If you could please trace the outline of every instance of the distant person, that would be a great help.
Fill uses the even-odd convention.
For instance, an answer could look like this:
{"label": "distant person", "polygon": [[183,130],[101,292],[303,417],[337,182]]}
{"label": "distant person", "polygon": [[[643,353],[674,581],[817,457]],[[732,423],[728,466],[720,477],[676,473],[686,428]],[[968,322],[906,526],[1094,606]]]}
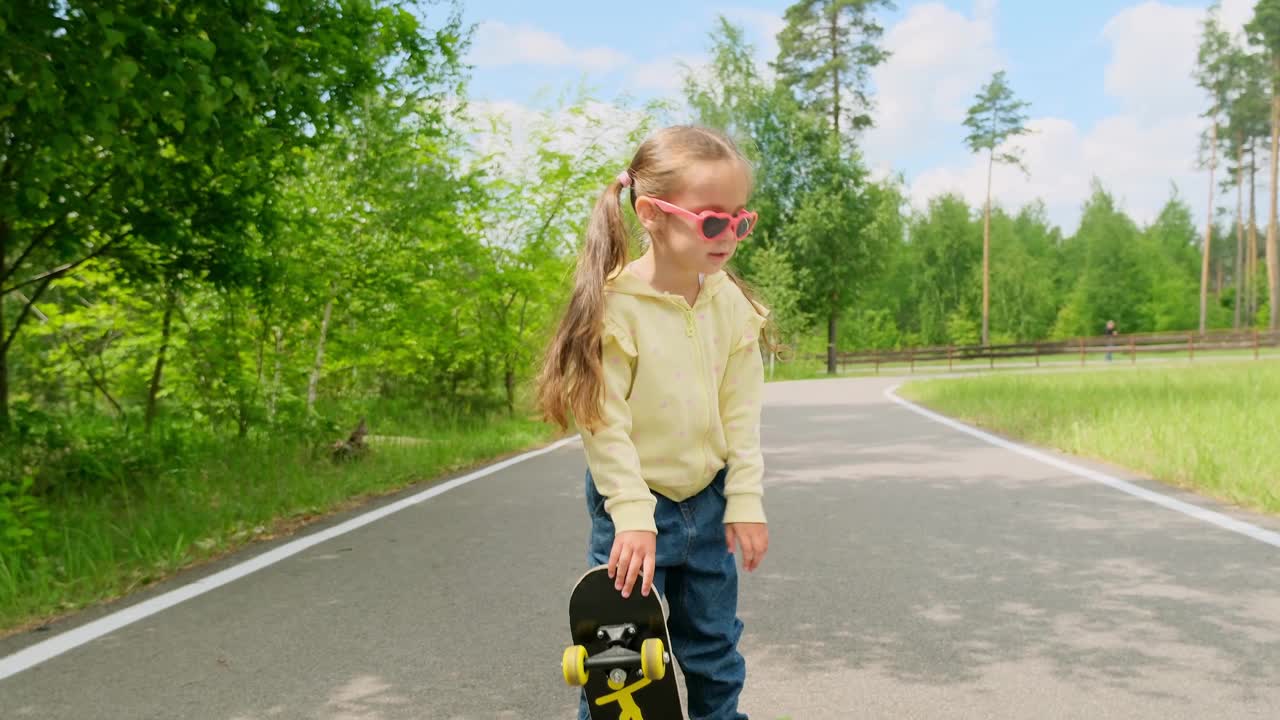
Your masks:
{"label": "distant person", "polygon": [[[1103,333],[1110,338],[1115,338],[1118,334],[1114,320],[1108,320]],[[1106,354],[1106,359],[1109,363],[1112,359],[1112,355],[1113,345],[1108,343],[1108,350]]]}
{"label": "distant person", "polygon": [[[753,182],[750,166],[736,146],[721,134],[695,126],[662,129],[641,144],[631,162],[600,195],[591,214],[568,309],[549,348],[539,382],[539,401],[544,414],[564,428],[571,414],[583,438],[587,465],[585,492],[590,523],[588,566],[606,565],[620,592],[628,597],[637,580],[644,596],[656,587],[667,600],[673,652],[686,676],[688,717],[736,720],[747,667],[737,645],[744,626],[737,615],[738,587],[735,546],[740,547],[743,570],[755,571],[766,554],[769,539],[763,505],[763,462],[759,434],[764,375],[759,342],[767,313],[724,267],[756,225],[757,214],[746,209]],[[620,193],[624,193],[648,237],[645,254],[630,264]],[[584,695],[578,717],[589,718]]]}

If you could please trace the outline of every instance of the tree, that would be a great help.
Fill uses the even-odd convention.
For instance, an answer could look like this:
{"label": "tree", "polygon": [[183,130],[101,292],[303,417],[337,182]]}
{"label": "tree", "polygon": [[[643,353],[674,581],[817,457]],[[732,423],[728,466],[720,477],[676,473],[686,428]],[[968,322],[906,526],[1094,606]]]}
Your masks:
{"label": "tree", "polygon": [[996,162],[1013,165],[1026,172],[1018,150],[1004,146],[1010,138],[1027,133],[1025,111],[1029,103],[1017,100],[1007,82],[1004,71],[998,71],[980,92],[974,105],[969,108],[964,124],[970,130],[965,142],[974,153],[985,150],[988,155],[987,187],[984,215],[982,281],[982,318],[981,341],[983,345],[989,344],[990,227],[992,170]]}
{"label": "tree", "polygon": [[782,83],[796,90],[799,97],[813,111],[831,119],[831,129],[839,136],[841,132],[841,118],[847,116],[849,128],[856,131],[873,125],[870,114],[873,104],[867,90],[871,70],[888,59],[889,53],[876,45],[884,31],[872,14],[879,8],[894,9],[892,0],[801,0],[788,7],[784,15],[785,26],[778,36],[779,54],[774,66]]}
{"label": "tree", "polygon": [[1202,334],[1206,329],[1208,307],[1207,303],[1210,271],[1210,261],[1213,250],[1214,173],[1216,169],[1220,122],[1230,105],[1237,90],[1230,35],[1221,28],[1218,18],[1221,7],[1215,3],[1206,14],[1198,54],[1198,64],[1193,73],[1198,85],[1205,90],[1210,99],[1210,106],[1205,115],[1211,124],[1209,137],[1205,145],[1209,155],[1206,164],[1209,173],[1208,196],[1201,267],[1199,322],[1199,330]]}
{"label": "tree", "polygon": [[1117,205],[1113,197],[1095,179],[1092,193],[1084,207],[1080,226],[1065,248],[1064,267],[1073,280],[1064,305],[1060,310],[1053,334],[1057,337],[1099,334],[1106,320],[1115,320],[1123,332],[1131,332],[1149,325],[1145,304],[1150,295],[1149,270],[1150,260],[1138,245],[1141,235],[1134,223]]}
{"label": "tree", "polygon": [[[335,329],[343,329],[349,343],[361,336],[392,338],[399,329],[392,313],[366,315],[361,308],[380,305],[385,309],[403,308],[405,299],[411,296],[415,270],[423,270],[423,260],[433,248],[432,224],[463,206],[468,195],[475,192],[475,180],[458,171],[456,157],[459,139],[437,116],[440,107],[424,98],[411,99],[386,91],[368,96],[344,126],[337,128],[323,148],[303,150],[303,175],[288,183],[280,205],[289,212],[290,223],[274,256],[289,274],[279,290],[278,305],[301,314],[292,321],[318,318],[305,394],[308,415],[315,411]],[[360,362],[355,352],[347,354],[348,362]],[[275,324],[280,318],[266,317],[264,323]],[[277,309],[266,303],[268,315]]]}
{"label": "tree", "polygon": [[[1204,259],[1197,257],[1197,232],[1190,206],[1178,196],[1175,189],[1152,225],[1143,231],[1139,244],[1145,274],[1149,280],[1149,290],[1144,297],[1135,297],[1141,304],[1143,326],[1153,331],[1185,330],[1195,326],[1198,320],[1191,300],[1197,291],[1197,265]],[[1130,287],[1141,293],[1143,286],[1131,282]]]}
{"label": "tree", "polygon": [[1259,305],[1257,280],[1260,273],[1258,265],[1259,252],[1257,196],[1257,176],[1260,168],[1258,157],[1259,146],[1265,151],[1269,146],[1271,129],[1270,108],[1271,71],[1266,57],[1260,53],[1250,53],[1242,51],[1243,74],[1245,87],[1236,108],[1239,123],[1243,128],[1247,142],[1249,183],[1248,216],[1246,227],[1247,243],[1244,268],[1246,309],[1242,322],[1247,326],[1253,326]]}
{"label": "tree", "polygon": [[[23,1],[3,5],[0,21],[7,40],[0,45],[0,61],[7,78],[0,90],[0,369],[0,432],[9,425],[8,353],[35,305],[53,283],[98,258],[109,258],[134,275],[154,272],[177,256],[196,258],[197,272],[225,282],[243,278],[245,241],[271,214],[278,178],[294,169],[296,148],[320,142],[368,90],[394,84],[425,85],[456,73],[459,37],[457,17],[432,36],[422,33],[417,18],[398,2],[268,3],[252,12],[237,5],[111,0]],[[10,305],[18,310],[11,321],[3,310]]]}
{"label": "tree", "polygon": [[930,199],[927,211],[916,216],[911,223],[909,248],[911,253],[912,283],[909,294],[914,301],[919,340],[928,346],[950,341],[948,325],[951,313],[976,313],[979,299],[975,294],[973,280],[980,268],[980,236],[969,206],[957,195],[947,194]]}
{"label": "tree", "polygon": [[[1257,139],[1269,133],[1264,81],[1266,70],[1258,55],[1249,53],[1237,43],[1232,40],[1226,64],[1230,68],[1231,98],[1226,110],[1228,153],[1235,161],[1235,167],[1230,170],[1237,193],[1236,225],[1237,243],[1234,272],[1234,327],[1250,323],[1251,312],[1249,273],[1254,271],[1254,259],[1251,254],[1256,255],[1256,232],[1253,215],[1253,185],[1256,174],[1255,147]],[[1247,223],[1244,198],[1246,185],[1249,186],[1250,208]]]}
{"label": "tree", "polygon": [[1238,193],[1236,296],[1240,317],[1239,326],[1252,326],[1257,307],[1258,243],[1256,190],[1258,165],[1257,156],[1260,144],[1265,150],[1270,134],[1270,65],[1262,53],[1251,53],[1245,48],[1233,43],[1230,62],[1234,75],[1233,83],[1235,88],[1229,108],[1227,134],[1230,139],[1231,154],[1236,158],[1235,174]]}
{"label": "tree", "polygon": [[[816,220],[813,211],[819,206],[852,208],[865,200],[866,172],[856,157],[847,157],[841,120],[847,117],[849,128],[855,131],[870,127],[872,103],[867,88],[871,69],[885,61],[890,55],[876,44],[884,32],[872,14],[879,8],[893,9],[891,0],[801,0],[788,8],[784,17],[786,24],[778,36],[779,54],[773,65],[778,74],[779,89],[798,98],[810,115],[828,119],[833,146],[829,149],[813,143],[802,148],[804,152],[826,164],[826,169],[818,168],[818,180],[805,182],[803,191],[793,194],[794,221]],[[851,268],[831,268],[835,258],[850,258],[860,255],[871,239],[854,228],[845,228],[846,237],[811,222],[797,226],[807,228],[797,232],[798,241],[805,249],[797,254],[810,273],[811,288],[816,294],[808,298],[810,311],[828,317],[827,365],[829,374],[835,374],[839,316],[871,279]],[[869,258],[875,262],[866,269],[884,267],[884,258]],[[829,253],[824,257],[812,254],[817,247]],[[838,281],[848,275],[851,283],[841,286]],[[814,197],[815,190],[833,197]]]}
{"label": "tree", "polygon": [[752,143],[754,137],[751,133],[759,123],[765,98],[772,90],[761,78],[755,63],[755,47],[746,39],[745,30],[719,15],[715,27],[709,34],[712,58],[708,74],[686,72],[683,85],[687,102],[701,124],[718,129],[737,139],[749,140],[742,148],[756,160],[759,155]]}
{"label": "tree", "polygon": [[809,330],[811,320],[801,307],[802,298],[799,287],[806,281],[805,273],[796,270],[785,249],[775,244],[757,251],[756,271],[751,278],[752,287],[759,293],[762,300],[770,310],[770,324],[775,326],[780,343],[788,347]]}
{"label": "tree", "polygon": [[799,197],[792,227],[786,230],[785,241],[799,269],[804,270],[804,311],[827,320],[828,349],[828,373],[835,374],[835,354],[838,335],[838,320],[876,280],[886,263],[883,250],[891,231],[877,222],[877,210],[886,205],[885,188],[869,182],[866,169],[857,161],[839,155],[837,142],[833,139],[818,152],[824,152],[827,163],[820,181]]}
{"label": "tree", "polygon": [[[1266,260],[1269,291],[1268,296],[1269,307],[1273,309],[1277,306],[1277,298],[1280,294],[1280,260],[1277,256],[1277,204],[1280,200],[1280,0],[1259,0],[1255,6],[1253,18],[1246,26],[1251,42],[1263,48],[1270,60],[1271,102],[1271,120],[1270,211],[1266,243]],[[1272,311],[1269,317],[1269,327],[1274,330],[1280,327],[1280,313]]]}
{"label": "tree", "polygon": [[1058,300],[1053,283],[1053,270],[1056,263],[1056,230],[1050,227],[1043,204],[1037,203],[1022,208],[1016,216],[1010,216],[998,208],[991,211],[991,241],[1002,248],[1002,261],[991,268],[991,312],[990,330],[993,344],[1035,341],[1048,336],[1058,308]]}

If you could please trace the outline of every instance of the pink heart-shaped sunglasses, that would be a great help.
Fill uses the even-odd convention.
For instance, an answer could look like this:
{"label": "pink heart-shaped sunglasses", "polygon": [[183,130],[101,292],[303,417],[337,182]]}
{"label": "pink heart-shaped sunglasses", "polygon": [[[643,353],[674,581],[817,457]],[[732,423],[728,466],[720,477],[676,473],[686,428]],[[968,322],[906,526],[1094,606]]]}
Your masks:
{"label": "pink heart-shaped sunglasses", "polygon": [[738,241],[744,239],[753,231],[758,217],[757,213],[743,209],[732,215],[722,212],[707,210],[700,213],[696,213],[659,199],[650,197],[648,199],[665,212],[677,214],[694,221],[700,236],[707,242],[715,241],[731,226]]}

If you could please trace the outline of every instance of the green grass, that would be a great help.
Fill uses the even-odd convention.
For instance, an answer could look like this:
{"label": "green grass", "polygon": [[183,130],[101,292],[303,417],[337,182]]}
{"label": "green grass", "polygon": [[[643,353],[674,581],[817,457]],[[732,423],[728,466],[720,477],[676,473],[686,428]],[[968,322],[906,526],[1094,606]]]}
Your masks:
{"label": "green grass", "polygon": [[260,539],[288,533],[311,520],[355,504],[502,455],[544,443],[553,436],[548,426],[522,419],[406,421],[406,416],[383,433],[427,439],[421,444],[379,444],[360,461],[335,464],[313,446],[300,441],[240,441],[215,443],[173,460],[167,471],[122,480],[117,487],[102,487],[50,497],[46,503],[52,524],[34,560],[0,556],[0,635],[37,624],[55,616],[122,595]]}
{"label": "green grass", "polygon": [[796,380],[815,379],[827,376],[825,362],[803,358],[792,358],[784,362],[775,362],[771,373],[769,362],[765,361],[764,370],[766,382],[780,382]]}
{"label": "green grass", "polygon": [[1280,456],[1276,444],[1280,431],[1280,362],[1264,361],[1187,367],[1043,374],[1016,374],[910,382],[900,390],[902,396],[969,423],[1083,457],[1102,460],[1251,509],[1280,514]]}

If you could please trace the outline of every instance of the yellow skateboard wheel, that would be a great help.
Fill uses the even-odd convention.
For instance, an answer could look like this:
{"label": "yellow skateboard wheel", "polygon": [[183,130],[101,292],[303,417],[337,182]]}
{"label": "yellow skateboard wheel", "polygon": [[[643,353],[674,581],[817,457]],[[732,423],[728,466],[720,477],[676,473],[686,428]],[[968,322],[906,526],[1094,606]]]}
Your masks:
{"label": "yellow skateboard wheel", "polygon": [[588,676],[585,666],[585,661],[587,657],[586,647],[580,645],[576,645],[566,649],[562,658],[562,672],[566,683],[570,686],[582,686],[586,684]]}
{"label": "yellow skateboard wheel", "polygon": [[660,638],[649,638],[644,640],[641,646],[641,669],[643,677],[652,681],[659,681],[665,677],[666,668],[664,643]]}

